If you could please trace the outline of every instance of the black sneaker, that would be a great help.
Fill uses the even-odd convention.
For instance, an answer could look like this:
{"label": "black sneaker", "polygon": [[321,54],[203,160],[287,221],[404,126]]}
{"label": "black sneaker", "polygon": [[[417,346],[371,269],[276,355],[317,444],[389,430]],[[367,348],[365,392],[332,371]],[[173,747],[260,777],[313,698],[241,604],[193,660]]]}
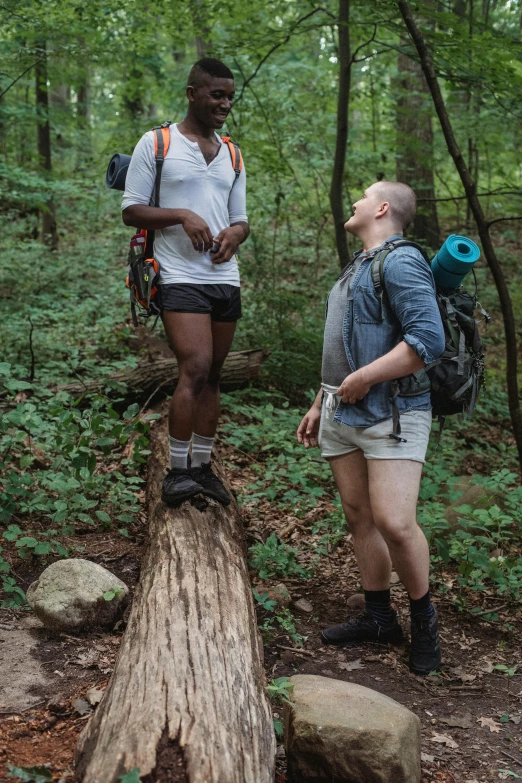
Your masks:
{"label": "black sneaker", "polygon": [[433,671],[440,670],[442,660],[439,640],[437,610],[429,618],[413,616],[411,620],[411,645],[409,662],[411,671],[418,675],[426,675]]}
{"label": "black sneaker", "polygon": [[197,467],[192,467],[190,472],[194,481],[202,487],[203,494],[217,500],[224,506],[228,506],[232,499],[230,495],[219,478],[212,471],[210,462]]}
{"label": "black sneaker", "polygon": [[403,640],[403,633],[396,617],[389,628],[383,629],[378,626],[370,612],[366,610],[357,616],[348,620],[344,623],[329,627],[323,630],[321,634],[323,641],[329,644],[335,644],[339,645],[350,644],[356,644],[360,642],[374,642],[400,644]]}
{"label": "black sneaker", "polygon": [[203,491],[202,486],[194,481],[188,469],[172,468],[167,471],[162,483],[162,499],[167,505],[176,506]]}

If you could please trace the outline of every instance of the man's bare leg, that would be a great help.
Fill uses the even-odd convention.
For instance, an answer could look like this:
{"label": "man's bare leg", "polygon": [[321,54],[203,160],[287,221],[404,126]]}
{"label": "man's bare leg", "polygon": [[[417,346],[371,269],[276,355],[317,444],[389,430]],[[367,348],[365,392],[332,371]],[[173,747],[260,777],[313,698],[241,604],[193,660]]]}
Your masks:
{"label": "man's bare leg", "polygon": [[215,436],[217,425],[221,411],[219,385],[222,367],[231,347],[237,322],[225,322],[211,321],[212,345],[212,359],[206,383],[199,397],[194,422],[194,431],[199,435],[210,438]]}
{"label": "man's bare leg", "polygon": [[343,508],[352,537],[355,553],[361,576],[361,582],[365,590],[372,591],[387,590],[390,585],[390,577],[392,565],[387,545],[374,523],[369,493],[367,461],[360,449],[328,460],[340,495]]}
{"label": "man's bare leg", "polygon": [[179,372],[179,379],[171,401],[169,412],[169,432],[172,437],[183,442],[191,439],[195,424],[200,396],[207,382],[212,362],[213,348],[212,328],[210,314],[180,313],[169,311],[163,311],[163,320],[166,336],[178,362]]}
{"label": "man's bare leg", "polygon": [[412,599],[419,599],[427,593],[429,588],[429,547],[425,536],[417,522],[416,516],[418,495],[423,464],[410,460],[384,460],[368,460],[369,494],[374,522],[376,527],[386,542],[394,567]]}

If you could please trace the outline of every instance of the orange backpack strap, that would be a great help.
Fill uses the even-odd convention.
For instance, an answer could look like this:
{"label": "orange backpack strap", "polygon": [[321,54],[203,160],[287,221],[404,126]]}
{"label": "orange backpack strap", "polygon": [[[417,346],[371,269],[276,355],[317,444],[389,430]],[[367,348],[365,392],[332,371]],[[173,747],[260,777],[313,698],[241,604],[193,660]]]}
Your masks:
{"label": "orange backpack strap", "polygon": [[156,167],[156,174],[154,192],[154,196],[151,200],[151,205],[159,208],[161,179],[163,164],[168,152],[170,141],[170,128],[171,122],[167,121],[161,125],[153,128],[154,138],[154,147]]}
{"label": "orange backpack strap", "polygon": [[241,152],[239,146],[235,143],[227,136],[223,136],[222,141],[228,145],[229,151],[231,159],[232,166],[234,170],[235,174],[235,179],[234,184],[237,180],[243,167],[243,161]]}

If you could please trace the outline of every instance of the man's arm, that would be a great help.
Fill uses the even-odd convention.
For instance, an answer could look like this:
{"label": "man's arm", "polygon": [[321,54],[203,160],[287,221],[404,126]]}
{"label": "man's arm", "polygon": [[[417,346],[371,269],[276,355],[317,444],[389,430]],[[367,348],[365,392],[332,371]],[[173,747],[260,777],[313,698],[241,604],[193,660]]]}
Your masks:
{"label": "man's arm", "polygon": [[366,396],[372,386],[378,383],[393,380],[410,374],[424,368],[424,362],[406,342],[403,341],[388,353],[366,366],[350,374],[343,382],[337,393],[342,397],[343,402],[353,404]]}
{"label": "man's arm", "polygon": [[211,255],[213,263],[219,264],[228,262],[237,251],[240,244],[245,241],[249,234],[249,229],[248,220],[246,212],[246,171],[244,165],[239,176],[232,187],[229,197],[228,208],[230,225],[222,230],[215,239],[220,243],[220,247],[217,253]]}
{"label": "man's arm", "polygon": [[297,438],[299,443],[304,443],[306,448],[317,445],[318,436],[321,413],[321,407],[322,389],[320,389],[309,411],[305,415],[302,420],[297,431]]}
{"label": "man's arm", "polygon": [[122,212],[122,218],[125,225],[143,228],[150,230],[162,229],[175,225],[181,225],[191,240],[195,250],[202,251],[207,251],[212,247],[213,239],[210,229],[205,221],[195,213],[186,209],[173,209],[159,208],[141,204],[134,204],[125,208]]}
{"label": "man's arm", "polygon": [[[401,325],[403,333],[403,341],[387,354],[355,372],[347,377],[338,391],[344,402],[354,403],[364,397],[374,384],[403,377],[419,370],[440,356],[445,346],[444,331],[435,295],[435,288],[431,271],[428,265],[418,252],[409,248],[399,248],[386,258],[384,271],[387,297],[391,308]],[[411,297],[414,289],[415,296]]]}

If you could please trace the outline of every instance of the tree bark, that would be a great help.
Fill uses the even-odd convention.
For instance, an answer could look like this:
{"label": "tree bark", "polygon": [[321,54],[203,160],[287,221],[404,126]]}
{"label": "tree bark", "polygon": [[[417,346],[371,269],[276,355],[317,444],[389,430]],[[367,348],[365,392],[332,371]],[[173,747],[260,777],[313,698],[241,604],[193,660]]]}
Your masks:
{"label": "tree bark", "polygon": [[506,344],[506,376],[509,410],[520,463],[522,470],[522,413],[520,408],[517,372],[517,339],[511,299],[502,268],[497,258],[490,235],[489,226],[484,214],[477,192],[476,184],[471,176],[455,137],[442,96],[430,53],[422,35],[414,20],[407,2],[399,0],[398,5],[408,30],[419,55],[420,60],[446,142],[449,153],[452,157],[464,188],[470,208],[475,220],[485,256],[496,285],[502,312]]}
{"label": "tree bark", "polygon": [[336,143],[334,161],[330,191],[330,204],[334,222],[336,245],[341,269],[345,267],[350,258],[346,233],[344,226],[346,219],[343,194],[345,164],[348,136],[348,117],[350,90],[351,68],[351,62],[349,28],[349,15],[350,5],[349,0],[339,0],[338,25],[338,35],[339,85],[338,94]]}
{"label": "tree bark", "polygon": [[[41,55],[35,67],[35,86],[37,121],[37,145],[40,167],[49,178],[52,170],[50,129],[49,116],[49,98],[47,82],[47,66],[46,41],[41,41],[39,45]],[[52,197],[49,197],[45,208],[41,210],[41,226],[42,240],[48,244],[55,250],[58,245],[58,238],[54,203]]]}
{"label": "tree bark", "polygon": [[113,675],[98,709],[80,737],[76,755],[76,783],[117,783],[119,776],[137,767],[143,783],[269,783],[273,782],[276,744],[270,708],[265,693],[261,643],[257,629],[239,510],[234,500],[226,510],[214,501],[199,501],[202,510],[188,502],[176,509],[167,508],[160,498],[160,485],[168,459],[167,446],[167,419],[153,431],[148,483],[150,545],[142,566],[141,577]]}
{"label": "tree bark", "polygon": [[[123,393],[125,398],[129,398],[134,401],[138,398],[144,399],[157,391],[171,392],[178,379],[178,367],[176,359],[168,359],[162,358],[154,361],[142,363],[135,368],[126,370],[104,378],[82,383],[73,383],[60,386],[56,389],[80,397],[88,393],[107,393],[109,384],[118,384],[118,394],[121,395],[121,385],[127,388]],[[222,371],[220,387],[226,390],[244,387],[258,377],[260,366],[267,353],[260,349],[253,349],[244,351],[232,352],[227,356]]]}
{"label": "tree bark", "polygon": [[397,149],[396,176],[398,181],[404,182],[412,187],[419,199],[429,199],[419,203],[416,217],[412,229],[414,238],[429,245],[436,252],[440,245],[440,233],[435,196],[433,165],[433,147],[432,108],[427,84],[420,64],[401,52],[398,56],[399,90],[397,105]]}

